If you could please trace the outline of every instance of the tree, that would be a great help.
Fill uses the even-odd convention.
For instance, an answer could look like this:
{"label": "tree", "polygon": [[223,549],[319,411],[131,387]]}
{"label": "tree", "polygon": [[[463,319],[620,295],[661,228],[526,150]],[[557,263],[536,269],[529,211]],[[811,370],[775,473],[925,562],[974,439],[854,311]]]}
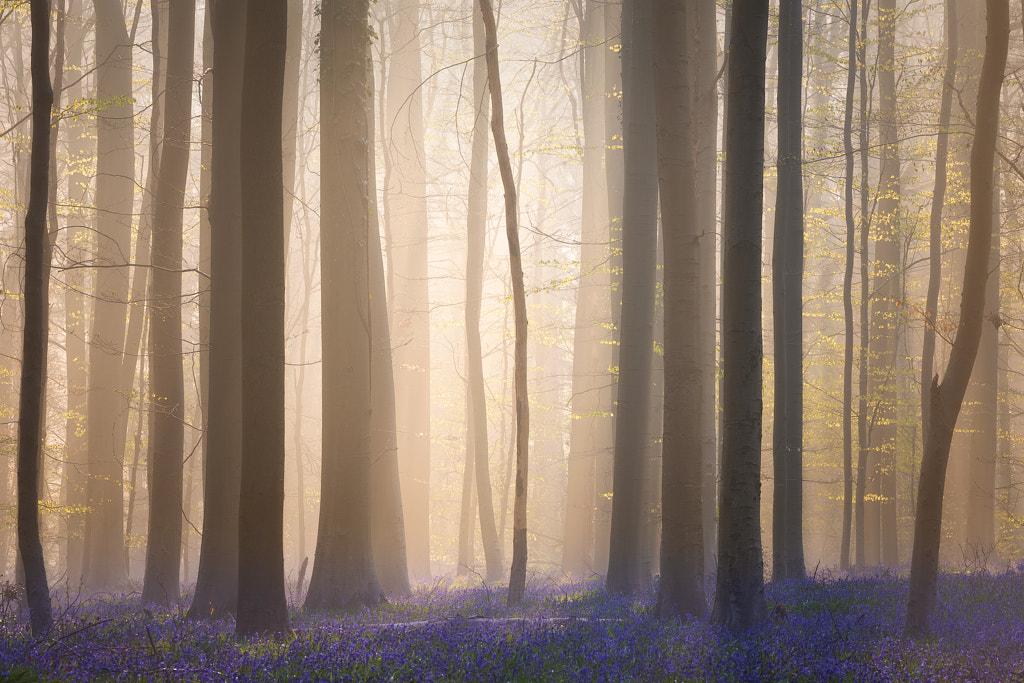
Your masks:
{"label": "tree", "polygon": [[648,413],[650,406],[657,240],[657,157],[654,124],[654,105],[651,0],[630,0],[623,7],[623,30],[629,32],[628,41],[624,41],[623,82],[625,180],[622,219],[622,309],[620,331],[619,376],[616,414],[611,536],[607,582],[608,590],[621,593],[633,593],[647,588],[651,577],[643,575],[640,565],[643,516],[641,490],[649,446]]}
{"label": "tree", "polygon": [[937,375],[932,379],[930,394],[930,416],[922,459],[918,491],[914,539],[906,617],[904,629],[907,636],[926,633],[935,603],[944,488],[951,441],[981,339],[992,237],[993,213],[993,172],[999,114],[999,101],[1007,55],[1009,31],[1009,9],[1007,0],[986,0],[986,47],[978,91],[976,127],[970,162],[970,224],[959,320],[945,375],[941,383]]}
{"label": "tree", "polygon": [[153,241],[153,301],[150,307],[150,337],[153,354],[151,375],[154,415],[152,466],[145,580],[143,584],[142,602],[168,605],[178,601],[180,583],[184,430],[184,395],[181,335],[181,282],[184,196],[188,169],[193,71],[195,0],[178,0],[169,6],[167,85],[165,100],[167,117],[155,205]]}
{"label": "tree", "polygon": [[251,141],[241,147],[240,164],[246,170],[241,183],[242,253],[241,280],[241,362],[245,371],[242,377],[242,439],[238,536],[238,604],[236,632],[243,637],[269,632],[279,634],[289,631],[283,564],[284,446],[284,323],[285,289],[281,128],[287,25],[287,4],[273,0],[254,0],[248,4],[241,102],[240,140]]}
{"label": "tree", "polygon": [[484,25],[487,72],[492,111],[491,126],[504,191],[506,230],[508,243],[513,296],[515,331],[514,364],[514,383],[516,430],[516,462],[515,497],[513,519],[513,552],[508,597],[510,606],[522,601],[525,591],[527,552],[526,521],[529,454],[529,406],[526,382],[527,378],[527,333],[526,300],[519,240],[517,194],[505,134],[496,24],[491,0],[481,0],[479,5]]}
{"label": "tree", "polygon": [[[487,425],[487,408],[480,326],[486,234],[488,142],[487,133],[487,118],[490,110],[484,22],[479,13],[473,11],[473,28],[474,54],[478,56],[473,65],[473,102],[475,113],[471,144],[470,171],[467,218],[467,250],[465,318],[468,384],[467,401],[467,477],[471,472],[476,483],[475,493],[480,517],[481,540],[484,548],[487,579],[497,579],[502,573],[501,547],[495,522],[489,468],[489,447]],[[472,557],[473,507],[464,505],[468,532],[460,535],[460,544],[464,540],[468,559]]]}
{"label": "tree", "polygon": [[33,638],[40,638],[52,625],[52,611],[39,529],[38,485],[40,469],[46,365],[46,351],[48,344],[48,283],[50,247],[46,221],[49,176],[50,116],[53,97],[49,71],[49,0],[32,0],[30,7],[31,26],[32,136],[29,203],[25,221],[25,317],[18,426],[17,516],[18,548],[24,568],[26,595]]}
{"label": "tree", "polygon": [[191,618],[218,618],[237,609],[239,568],[238,564],[239,498],[242,452],[242,346],[241,315],[242,293],[242,256],[241,149],[242,91],[247,2],[218,2],[213,5],[212,30],[214,49],[213,112],[209,217],[211,225],[211,278],[210,381],[204,491],[203,539],[201,546],[196,588],[189,612]]}
{"label": "tree", "polygon": [[387,88],[386,129],[387,158],[392,161],[385,184],[385,218],[390,235],[390,255],[394,262],[389,301],[395,336],[393,347],[397,403],[398,451],[403,473],[402,487],[409,513],[406,517],[409,556],[413,575],[421,579],[430,577],[429,512],[430,475],[430,332],[427,246],[426,179],[423,127],[419,0],[392,0],[388,5],[388,39],[391,50]]}
{"label": "tree", "polygon": [[702,381],[700,282],[702,265],[700,259],[701,239],[692,209],[697,203],[693,76],[696,7],[672,3],[656,3],[653,16],[653,56],[657,135],[657,156],[664,242],[664,421],[662,453],[662,540],[658,611],[662,616],[705,615],[702,503],[703,447]]}
{"label": "tree", "polygon": [[588,576],[598,569],[594,556],[595,532],[594,498],[596,467],[599,458],[611,448],[613,396],[607,375],[612,359],[606,328],[611,319],[611,286],[608,259],[609,225],[608,204],[602,199],[608,195],[605,165],[607,141],[605,114],[606,82],[605,5],[597,0],[585,2],[582,24],[581,91],[584,134],[580,264],[573,346],[572,414],[565,527],[562,558],[562,570],[580,576]]}
{"label": "tree", "polygon": [[92,512],[87,521],[86,536],[85,583],[94,589],[118,586],[128,578],[124,561],[123,467],[114,435],[117,413],[122,410],[126,388],[120,385],[129,279],[125,256],[130,252],[134,186],[134,110],[132,97],[132,49],[120,0],[93,0],[96,16],[97,100],[110,103],[97,112],[96,217],[95,230],[97,234],[95,259],[98,266],[94,277],[93,324],[89,350],[89,380],[87,433],[89,442],[89,473],[87,496]]}
{"label": "tree", "polygon": [[372,551],[370,514],[372,325],[370,265],[372,261],[369,201],[368,128],[367,47],[369,43],[368,2],[326,1],[321,8],[321,248],[323,344],[323,433],[322,488],[331,494],[322,496],[316,553],[305,605],[310,610],[355,610],[381,602],[384,597],[377,578]]}
{"label": "tree", "polygon": [[773,275],[775,375],[773,446],[774,464],[773,541],[773,579],[803,578],[805,570],[803,548],[803,464],[803,305],[802,297],[804,220],[802,165],[802,91],[803,51],[802,4],[797,0],[780,0],[779,13],[778,158],[778,178],[772,271]]}
{"label": "tree", "polygon": [[896,376],[898,337],[900,333],[899,308],[901,281],[900,188],[900,166],[895,78],[895,39],[897,20],[896,0],[880,0],[878,6],[878,42],[877,63],[880,101],[878,114],[881,155],[872,269],[871,314],[869,349],[868,393],[874,404],[869,429],[868,488],[877,498],[867,504],[866,562],[894,567],[899,561],[896,531],[896,489],[897,385]]}
{"label": "tree", "polygon": [[843,136],[845,160],[844,208],[846,227],[846,247],[843,292],[844,320],[843,415],[843,464],[844,480],[842,537],[840,547],[840,570],[849,569],[853,509],[852,410],[852,388],[854,332],[852,285],[855,257],[856,226],[854,212],[854,172],[855,160],[852,139],[853,113],[857,63],[855,56],[857,47],[857,0],[849,0],[849,26],[847,83],[844,116]]}
{"label": "tree", "polygon": [[735,632],[750,628],[766,616],[759,514],[760,510],[761,386],[762,354],[760,261],[761,257],[761,218],[763,199],[763,173],[766,45],[769,2],[765,0],[735,0],[729,48],[728,99],[726,110],[726,159],[724,200],[722,322],[722,403],[723,419],[717,588],[713,612],[714,621]]}

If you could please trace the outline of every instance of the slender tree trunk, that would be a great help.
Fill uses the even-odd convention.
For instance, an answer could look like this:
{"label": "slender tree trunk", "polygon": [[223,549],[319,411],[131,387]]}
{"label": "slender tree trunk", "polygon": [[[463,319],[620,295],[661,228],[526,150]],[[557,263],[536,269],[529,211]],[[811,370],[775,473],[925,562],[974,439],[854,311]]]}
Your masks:
{"label": "slender tree trunk", "polygon": [[611,536],[607,584],[609,590],[620,593],[634,593],[648,588],[650,577],[642,575],[639,564],[643,523],[641,495],[645,464],[648,458],[648,418],[653,347],[653,320],[656,276],[657,228],[657,157],[654,124],[654,105],[651,0],[630,0],[623,10],[623,28],[631,33],[624,51],[623,83],[625,144],[625,187],[622,228],[623,273],[618,392],[616,414]]}
{"label": "slender tree trunk", "polygon": [[662,616],[705,615],[702,505],[702,383],[700,282],[701,278],[701,238],[693,208],[697,203],[694,88],[693,83],[695,48],[691,38],[696,34],[696,7],[657,2],[653,18],[654,81],[657,128],[657,153],[664,240],[664,277],[665,317],[664,350],[665,377],[664,438],[662,449],[662,535],[658,611]]}
{"label": "slender tree trunk", "polygon": [[[856,526],[855,531],[856,562],[857,567],[865,567],[868,561],[868,532],[866,495],[869,460],[868,373],[868,355],[870,287],[869,266],[870,215],[868,210],[869,198],[869,151],[870,109],[868,97],[866,50],[870,1],[863,0],[861,10],[861,34],[857,60],[860,68],[859,141],[861,174],[860,191],[860,315],[860,345],[858,363],[858,455],[855,507]],[[872,563],[877,562],[877,533],[872,533],[870,538],[873,550],[871,554]]]}
{"label": "slender tree trunk", "polygon": [[387,87],[387,138],[392,166],[385,188],[389,203],[390,250],[394,274],[390,294],[391,317],[394,324],[394,369],[397,401],[398,451],[402,464],[403,488],[409,513],[406,520],[412,574],[419,578],[430,578],[429,513],[430,449],[430,349],[429,288],[426,198],[426,162],[424,150],[420,32],[420,0],[390,0],[387,26],[391,55]]}
{"label": "slender tree trunk", "polygon": [[[81,119],[67,121],[69,160],[73,162],[68,172],[67,202],[71,206],[64,250],[68,268],[64,273],[65,289],[65,348],[67,356],[67,415],[65,425],[66,452],[62,485],[64,504],[67,508],[65,535],[66,549],[65,566],[68,585],[77,588],[83,577],[85,519],[88,449],[85,431],[87,411],[87,353],[85,341],[88,326],[84,294],[85,288],[84,269],[78,266],[85,261],[86,225],[87,218],[85,209],[89,192],[89,179],[82,170],[85,158],[93,152],[87,139],[87,123]],[[65,29],[68,48],[67,62],[69,70],[76,71],[82,68],[83,62],[85,31],[79,22],[67,22]],[[80,80],[68,85],[68,99],[74,101],[84,96],[85,89]],[[68,16],[81,17],[84,11],[80,0],[73,0],[68,6]]]}
{"label": "slender tree trunk", "polygon": [[242,118],[242,88],[247,2],[219,2],[213,5],[212,28],[215,70],[213,82],[212,167],[209,214],[211,226],[211,274],[210,383],[204,492],[203,538],[201,544],[196,589],[189,611],[191,618],[217,618],[237,610],[239,570],[239,499],[242,453],[242,332],[241,328],[243,243],[241,186],[242,178],[240,129]]}
{"label": "slender tree trunk", "polygon": [[899,310],[901,273],[900,170],[897,106],[895,84],[895,39],[897,20],[895,0],[879,0],[879,36],[877,62],[880,95],[879,112],[879,140],[881,154],[872,282],[871,336],[868,346],[871,358],[868,391],[874,402],[869,444],[874,465],[868,472],[875,478],[880,542],[879,560],[883,566],[896,566],[898,559],[896,528],[896,484],[897,406],[898,396],[896,375],[898,339],[900,332]]}
{"label": "slender tree trunk", "polygon": [[778,167],[773,257],[773,296],[775,372],[773,447],[774,459],[773,548],[773,579],[795,579],[804,577],[802,480],[803,444],[803,334],[802,313],[803,243],[802,115],[803,28],[802,4],[797,0],[780,0],[779,20]]}
{"label": "slender tree trunk", "polygon": [[331,0],[324,2],[321,17],[321,111],[322,131],[321,220],[322,308],[324,353],[322,490],[319,526],[315,559],[305,606],[312,610],[357,610],[385,599],[377,578],[371,543],[371,378],[373,333],[370,295],[372,259],[368,188],[369,180],[368,101],[366,49],[369,41],[368,1],[349,3]]}
{"label": "slender tree trunk", "polygon": [[938,297],[941,284],[942,264],[942,215],[947,185],[947,168],[952,101],[956,78],[959,55],[957,9],[957,0],[946,0],[945,6],[946,10],[945,20],[947,51],[938,125],[934,186],[930,216],[929,255],[929,272],[922,346],[921,381],[922,440],[927,437],[930,415],[930,387],[934,375]]}
{"label": "slender tree trunk", "polygon": [[700,0],[697,4],[697,54],[695,72],[696,101],[697,193],[700,241],[701,283],[700,305],[702,370],[702,463],[703,473],[702,496],[703,503],[702,518],[703,527],[704,571],[707,576],[713,574],[717,565],[716,561],[718,452],[716,383],[714,379],[717,373],[717,291],[716,244],[719,233],[717,212],[718,140],[718,59],[717,8],[715,0]]}
{"label": "slender tree trunk", "polygon": [[490,0],[481,0],[479,5],[484,25],[488,86],[492,107],[491,127],[504,191],[506,231],[509,249],[515,326],[514,367],[514,385],[516,425],[516,471],[515,500],[513,510],[513,551],[508,596],[508,604],[513,605],[522,601],[525,591],[527,554],[527,528],[526,523],[529,453],[529,407],[527,389],[527,328],[525,291],[518,229],[517,196],[505,133],[496,26],[493,8]]}
{"label": "slender tree trunk", "polygon": [[201,459],[200,482],[205,481],[206,463],[208,453],[207,430],[209,419],[210,340],[211,264],[211,225],[209,215],[209,202],[211,189],[212,145],[212,119],[213,59],[214,55],[212,26],[213,14],[213,3],[208,3],[204,11],[204,27],[202,41],[202,74],[199,81],[200,95],[200,169],[199,192],[200,250],[198,267],[199,307],[199,347],[201,420],[199,426],[201,430]]}
{"label": "slender tree trunk", "polygon": [[119,0],[94,0],[96,20],[97,99],[113,102],[97,113],[96,220],[96,261],[101,267],[95,273],[93,326],[89,352],[88,436],[89,442],[89,475],[87,496],[92,512],[87,522],[85,581],[90,587],[99,589],[118,586],[127,579],[127,569],[123,563],[123,466],[114,434],[118,414],[125,409],[125,389],[120,384],[128,289],[128,269],[125,256],[130,252],[134,186],[134,107],[130,97],[132,90],[132,49]]}
{"label": "slender tree trunk", "polygon": [[185,404],[181,336],[182,320],[181,307],[184,192],[187,179],[191,123],[195,10],[194,0],[175,0],[169,7],[166,107],[167,118],[157,191],[154,200],[153,261],[153,297],[150,307],[150,339],[154,355],[151,364],[154,419],[153,477],[150,498],[145,579],[143,585],[142,602],[164,605],[174,604],[179,599],[182,527],[181,507],[182,501]]}
{"label": "slender tree trunk", "polygon": [[572,413],[568,467],[567,503],[562,560],[562,571],[579,576],[589,576],[600,569],[595,561],[595,512],[594,497],[597,462],[611,449],[614,410],[609,375],[612,358],[607,329],[611,321],[610,239],[608,205],[603,199],[608,196],[607,170],[606,73],[605,16],[608,11],[603,2],[590,0],[585,3],[582,23],[581,92],[584,139],[583,156],[583,189],[580,264],[573,346]]}
{"label": "slender tree trunk", "polygon": [[852,281],[854,269],[856,229],[854,210],[854,172],[855,160],[852,140],[854,99],[857,63],[856,59],[858,34],[857,27],[857,0],[849,0],[848,71],[843,132],[845,160],[845,184],[846,258],[843,291],[844,321],[843,418],[843,464],[844,480],[842,537],[840,547],[840,570],[849,570],[853,507],[852,412],[852,380],[853,370],[854,324],[852,293]]}
{"label": "slender tree trunk", "polygon": [[734,632],[748,629],[765,617],[767,611],[763,583],[763,560],[760,536],[760,474],[762,375],[761,288],[760,276],[763,175],[766,41],[769,3],[765,0],[735,0],[729,54],[724,227],[723,234],[722,392],[723,429],[717,589],[713,612],[714,620]]}
{"label": "slender tree trunk", "polygon": [[46,358],[48,339],[48,277],[51,252],[46,222],[49,170],[51,107],[54,100],[49,71],[49,0],[33,0],[30,5],[32,33],[31,52],[32,106],[30,184],[29,203],[25,220],[25,262],[24,307],[25,315],[18,428],[17,524],[19,553],[24,567],[26,595],[33,638],[39,638],[50,629],[53,619],[39,527],[38,486],[43,435]]}
{"label": "slender tree trunk", "polygon": [[1007,56],[1009,27],[1008,0],[986,0],[987,37],[985,54],[979,84],[975,135],[971,156],[970,184],[971,196],[969,239],[962,291],[960,319],[943,381],[932,380],[930,396],[931,410],[921,467],[907,609],[904,630],[909,636],[927,632],[935,604],[944,487],[951,440],[978,350],[984,324],[985,298],[991,254],[993,207],[993,172],[999,114],[999,102]]}
{"label": "slender tree trunk", "polygon": [[[468,436],[472,439],[473,471],[476,484],[476,498],[480,516],[481,541],[484,549],[487,579],[496,580],[503,571],[500,539],[495,524],[489,463],[489,443],[487,425],[486,389],[483,371],[480,325],[486,233],[488,144],[487,133],[487,118],[490,109],[487,64],[483,58],[473,61],[473,105],[476,113],[471,144],[469,201],[467,216],[467,257],[465,322],[467,345],[468,399],[470,406],[467,410]],[[484,55],[487,51],[484,22],[479,12],[473,12],[474,54]],[[466,559],[472,560],[472,530],[468,538]]]}

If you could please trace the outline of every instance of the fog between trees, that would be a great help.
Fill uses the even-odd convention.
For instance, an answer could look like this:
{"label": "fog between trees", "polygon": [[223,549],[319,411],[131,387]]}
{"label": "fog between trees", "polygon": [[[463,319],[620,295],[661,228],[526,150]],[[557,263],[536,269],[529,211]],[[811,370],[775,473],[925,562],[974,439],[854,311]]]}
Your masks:
{"label": "fog between trees", "polygon": [[[660,576],[659,612],[705,614],[704,576],[719,575],[713,618],[735,627],[764,616],[763,581],[828,571],[913,570],[927,614],[929,570],[1002,568],[1024,559],[1019,434],[1022,301],[1020,119],[1021,15],[1002,1],[695,2],[676,9],[651,0],[540,2],[259,2],[0,2],[2,277],[0,356],[6,458],[0,460],[0,572],[19,584],[27,574],[75,590],[139,590],[145,603],[191,601],[191,617],[238,613],[241,633],[286,629],[285,589],[314,609],[354,609],[435,579],[504,586],[512,566],[536,583],[602,574],[613,592],[647,591]],[[15,480],[23,502],[36,486],[42,565],[20,538]],[[39,24],[48,12],[52,111],[43,97]]]}

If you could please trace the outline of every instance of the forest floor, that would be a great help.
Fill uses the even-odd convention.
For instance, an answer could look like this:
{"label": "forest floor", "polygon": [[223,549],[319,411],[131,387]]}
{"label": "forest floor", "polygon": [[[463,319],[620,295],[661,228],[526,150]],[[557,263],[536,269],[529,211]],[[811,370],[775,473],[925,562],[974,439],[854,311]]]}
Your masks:
{"label": "forest floor", "polygon": [[833,576],[766,586],[772,619],[743,637],[733,637],[704,621],[661,620],[653,615],[653,597],[636,600],[610,596],[595,582],[529,586],[525,604],[515,610],[504,606],[504,587],[459,588],[439,583],[417,586],[414,595],[356,615],[315,615],[293,611],[294,636],[284,639],[235,640],[232,621],[196,622],[185,619],[185,608],[157,612],[139,606],[137,594],[86,600],[57,596],[58,625],[45,639],[35,641],[18,618],[16,602],[7,592],[0,604],[0,680],[31,681],[571,681],[1024,681],[1024,569],[1001,574],[946,574],[940,577],[938,609],[930,637],[911,641],[900,636],[907,588],[905,578],[890,574],[853,578]]}

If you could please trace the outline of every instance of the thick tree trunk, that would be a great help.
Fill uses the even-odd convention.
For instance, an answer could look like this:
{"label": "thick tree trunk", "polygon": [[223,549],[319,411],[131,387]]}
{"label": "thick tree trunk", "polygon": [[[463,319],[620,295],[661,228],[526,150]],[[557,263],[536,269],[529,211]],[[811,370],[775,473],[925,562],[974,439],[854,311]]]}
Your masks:
{"label": "thick tree trunk", "polygon": [[[870,283],[868,258],[871,220],[869,210],[869,135],[870,131],[866,49],[870,8],[870,2],[864,0],[861,9],[861,34],[857,60],[860,67],[859,141],[861,179],[860,186],[860,295],[859,318],[860,344],[858,358],[858,456],[855,501],[855,528],[856,566],[866,567],[868,555],[868,532],[866,494],[869,462],[868,389],[868,356]],[[873,532],[869,540],[873,548],[872,561],[877,562],[878,534]]]}
{"label": "thick tree trunk", "polygon": [[38,486],[41,455],[47,348],[48,344],[48,277],[51,252],[46,223],[49,171],[51,109],[53,98],[49,72],[49,0],[32,0],[30,7],[32,33],[31,48],[32,109],[30,182],[29,203],[25,220],[25,254],[24,309],[25,313],[18,426],[17,518],[18,550],[24,568],[26,597],[32,636],[39,639],[52,625],[52,612],[39,528]]}
{"label": "thick tree trunk", "polygon": [[126,28],[121,3],[117,0],[94,0],[96,19],[97,99],[113,103],[97,112],[96,221],[97,244],[95,258],[98,265],[94,277],[93,328],[90,340],[88,409],[89,473],[87,496],[92,512],[87,522],[85,583],[92,588],[101,589],[122,585],[128,576],[123,560],[124,533],[123,490],[123,467],[115,437],[116,416],[126,409],[126,388],[120,384],[128,289],[128,268],[125,255],[130,253],[134,186],[134,109],[132,99],[132,48]]}
{"label": "thick tree trunk", "polygon": [[322,488],[328,494],[321,497],[320,518],[315,559],[305,604],[311,610],[357,610],[385,599],[377,578],[371,544],[371,379],[373,331],[370,292],[372,255],[368,189],[369,180],[367,127],[370,108],[368,102],[366,47],[369,41],[368,4],[365,0],[349,4],[332,0],[324,3],[321,16],[321,118],[322,124],[321,235],[323,350],[323,439]]}
{"label": "thick tree trunk", "polygon": [[723,244],[722,389],[723,430],[717,588],[713,612],[714,621],[735,632],[749,628],[763,619],[767,611],[763,583],[763,560],[760,536],[760,464],[762,415],[761,248],[761,218],[763,206],[763,159],[764,149],[765,67],[768,13],[768,0],[735,0],[729,59]]}
{"label": "thick tree trunk", "polygon": [[630,32],[628,47],[624,47],[623,94],[625,141],[625,186],[622,227],[622,313],[620,331],[619,375],[616,415],[611,534],[607,586],[612,592],[633,593],[646,589],[651,579],[640,571],[642,529],[645,519],[642,513],[642,485],[649,447],[648,418],[653,348],[653,320],[656,276],[657,228],[657,167],[654,107],[651,0],[632,0],[623,7],[623,29]]}
{"label": "thick tree trunk", "polygon": [[993,171],[999,113],[999,104],[1008,47],[1009,9],[1007,0],[986,0],[987,35],[985,55],[979,84],[975,136],[971,156],[970,184],[971,200],[969,239],[962,291],[960,317],[944,380],[932,380],[930,396],[931,412],[921,466],[906,618],[904,630],[909,636],[927,632],[935,604],[945,478],[951,440],[978,350],[984,323],[985,299],[991,252],[993,212]]}
{"label": "thick tree trunk", "polygon": [[522,601],[525,591],[527,554],[527,534],[526,519],[528,484],[529,446],[529,407],[527,389],[527,325],[525,289],[519,240],[517,194],[505,135],[496,25],[491,0],[481,0],[479,5],[484,25],[487,72],[492,111],[491,126],[504,191],[506,231],[508,243],[513,299],[515,335],[514,358],[514,385],[516,428],[516,459],[515,498],[513,510],[513,551],[508,596],[508,604],[513,605]]}
{"label": "thick tree trunk", "polygon": [[852,293],[852,282],[855,258],[856,225],[854,211],[854,173],[855,159],[852,141],[854,98],[857,63],[855,58],[858,37],[857,24],[857,0],[849,0],[848,69],[843,134],[845,161],[845,185],[846,257],[843,290],[844,322],[843,413],[843,509],[842,534],[840,548],[840,570],[847,570],[850,566],[850,554],[853,508],[853,495],[852,380],[853,370],[854,324]]}
{"label": "thick tree trunk", "polygon": [[776,195],[773,259],[772,263],[775,370],[773,448],[774,478],[773,527],[773,580],[804,578],[802,465],[803,459],[803,334],[802,313],[803,243],[802,115],[803,28],[802,6],[799,0],[780,0],[779,20],[778,135],[778,187]]}
{"label": "thick tree trunk", "polygon": [[187,177],[191,126],[195,9],[194,0],[177,0],[169,6],[168,53],[165,100],[167,118],[154,206],[153,253],[153,297],[150,307],[150,337],[153,356],[151,363],[154,421],[153,444],[153,479],[149,492],[150,504],[145,578],[142,593],[142,604],[171,605],[179,599],[182,531],[181,505],[182,501],[185,404],[183,378],[181,292],[184,194]]}
{"label": "thick tree trunk", "polygon": [[215,71],[213,84],[212,167],[209,213],[211,228],[211,280],[210,385],[204,489],[203,539],[201,545],[196,588],[188,615],[193,618],[218,618],[237,609],[239,568],[238,563],[239,503],[242,451],[242,248],[241,151],[242,87],[247,3],[243,2],[218,2],[213,7],[212,21]]}
{"label": "thick tree trunk", "polygon": [[242,85],[240,139],[248,142],[241,147],[240,166],[246,170],[241,183],[242,248],[241,309],[242,357],[242,451],[238,533],[238,604],[236,632],[243,637],[267,632],[279,634],[289,631],[283,560],[284,456],[284,324],[285,292],[281,128],[287,25],[287,5],[275,0],[253,0],[248,4]]}
{"label": "thick tree trunk", "polygon": [[703,424],[702,405],[701,308],[700,304],[701,238],[693,208],[697,203],[694,90],[693,86],[696,8],[658,3],[653,16],[653,47],[658,169],[664,240],[664,335],[665,395],[662,455],[662,533],[658,611],[663,616],[705,615],[702,504]]}

